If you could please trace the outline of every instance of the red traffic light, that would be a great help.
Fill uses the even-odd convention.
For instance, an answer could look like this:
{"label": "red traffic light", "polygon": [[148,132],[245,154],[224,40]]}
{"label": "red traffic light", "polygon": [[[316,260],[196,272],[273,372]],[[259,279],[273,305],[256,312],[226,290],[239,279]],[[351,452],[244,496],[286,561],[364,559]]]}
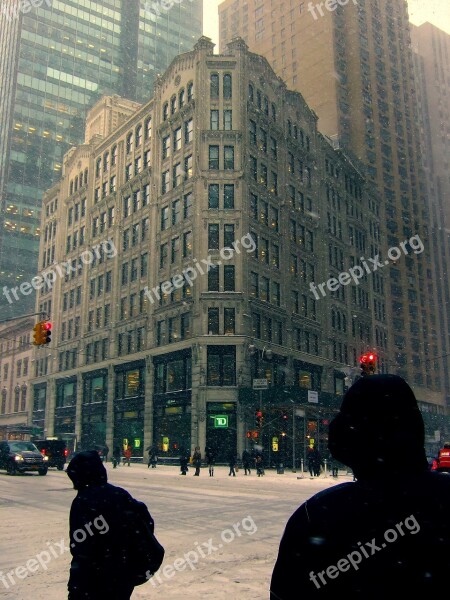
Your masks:
{"label": "red traffic light", "polygon": [[374,374],[375,372],[377,360],[377,355],[373,353],[364,353],[360,358],[360,366],[362,370],[363,375],[370,374]]}
{"label": "red traffic light", "polygon": [[43,328],[48,331],[52,329],[52,323],[50,322],[46,322],[43,324]]}

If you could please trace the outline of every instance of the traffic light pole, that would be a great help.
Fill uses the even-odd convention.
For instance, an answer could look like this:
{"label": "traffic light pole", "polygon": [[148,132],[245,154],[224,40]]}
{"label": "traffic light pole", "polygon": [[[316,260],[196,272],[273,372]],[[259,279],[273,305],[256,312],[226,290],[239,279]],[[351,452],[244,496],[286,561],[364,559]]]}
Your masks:
{"label": "traffic light pole", "polygon": [[50,318],[47,313],[43,312],[40,312],[36,313],[32,313],[13,317],[0,321],[0,325],[1,324],[12,321],[22,319],[27,317],[36,316],[42,316],[43,319],[48,319]]}

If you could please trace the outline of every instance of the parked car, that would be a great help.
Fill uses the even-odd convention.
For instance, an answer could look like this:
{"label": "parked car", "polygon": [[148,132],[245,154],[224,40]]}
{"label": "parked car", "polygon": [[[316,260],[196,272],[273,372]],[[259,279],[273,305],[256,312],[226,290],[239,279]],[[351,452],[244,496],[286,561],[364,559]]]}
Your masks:
{"label": "parked car", "polygon": [[28,471],[37,472],[42,476],[46,475],[48,470],[48,457],[42,455],[34,443],[23,441],[2,441],[0,444],[0,469],[5,469],[9,475],[14,475],[18,473],[23,473]]}
{"label": "parked car", "polygon": [[446,443],[443,448],[439,450],[437,461],[437,471],[450,473],[450,443]]}
{"label": "parked car", "polygon": [[46,439],[42,440],[35,440],[34,443],[43,456],[48,457],[47,467],[55,467],[59,470],[63,470],[66,462],[69,451],[68,451],[66,442],[63,440],[53,440]]}

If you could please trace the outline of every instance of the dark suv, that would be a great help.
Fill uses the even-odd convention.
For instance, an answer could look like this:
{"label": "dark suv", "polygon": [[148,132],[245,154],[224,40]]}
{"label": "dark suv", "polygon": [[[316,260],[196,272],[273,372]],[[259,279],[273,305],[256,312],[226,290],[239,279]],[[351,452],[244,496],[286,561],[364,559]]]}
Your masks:
{"label": "dark suv", "polygon": [[0,444],[0,469],[5,469],[9,475],[14,475],[18,473],[23,473],[27,471],[36,471],[43,476],[47,474],[48,468],[47,464],[48,459],[41,454],[34,443],[23,441],[2,441]]}
{"label": "dark suv", "polygon": [[59,470],[63,470],[68,452],[65,441],[61,440],[52,440],[47,439],[43,440],[35,440],[34,443],[43,456],[48,458],[47,467],[55,467]]}

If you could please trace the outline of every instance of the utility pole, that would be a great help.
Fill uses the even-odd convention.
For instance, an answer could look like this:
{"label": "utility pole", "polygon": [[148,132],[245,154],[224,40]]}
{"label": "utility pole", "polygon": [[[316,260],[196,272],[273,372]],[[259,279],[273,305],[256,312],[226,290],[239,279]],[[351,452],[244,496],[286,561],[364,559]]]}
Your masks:
{"label": "utility pole", "polygon": [[292,437],[292,449],[293,447],[292,453],[293,467],[293,472],[296,472],[295,455],[295,416],[296,418],[295,409],[295,403],[293,406],[293,419],[292,432],[293,430]]}

